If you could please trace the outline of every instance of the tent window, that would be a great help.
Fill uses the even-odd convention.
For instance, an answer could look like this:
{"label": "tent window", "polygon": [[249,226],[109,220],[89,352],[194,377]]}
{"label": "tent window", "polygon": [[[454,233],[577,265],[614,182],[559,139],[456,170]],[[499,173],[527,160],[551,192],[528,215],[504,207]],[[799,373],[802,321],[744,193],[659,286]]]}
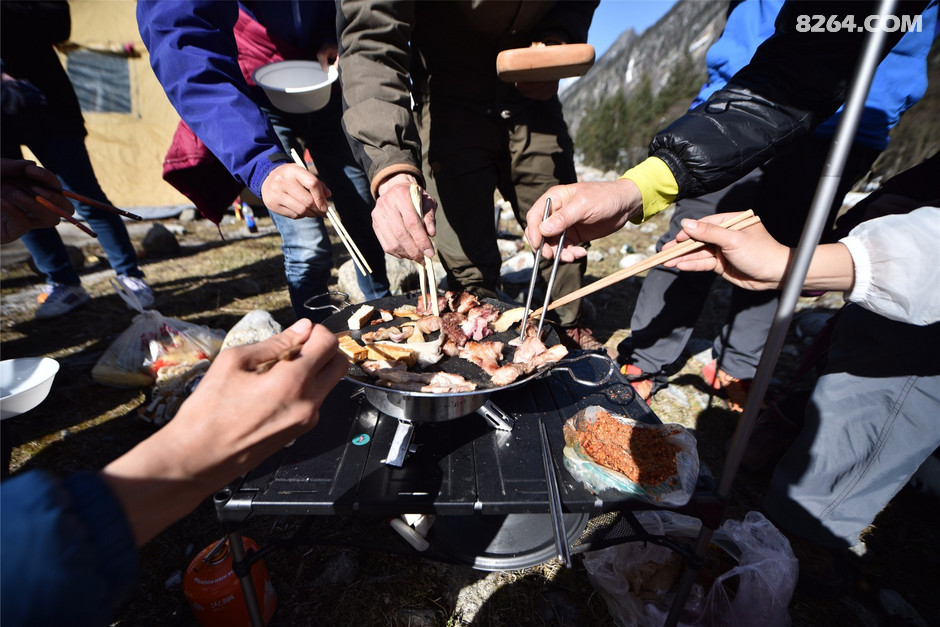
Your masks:
{"label": "tent window", "polygon": [[85,50],[79,50],[69,53],[67,59],[67,71],[77,95],[83,112],[107,112],[132,113],[128,58],[121,56]]}

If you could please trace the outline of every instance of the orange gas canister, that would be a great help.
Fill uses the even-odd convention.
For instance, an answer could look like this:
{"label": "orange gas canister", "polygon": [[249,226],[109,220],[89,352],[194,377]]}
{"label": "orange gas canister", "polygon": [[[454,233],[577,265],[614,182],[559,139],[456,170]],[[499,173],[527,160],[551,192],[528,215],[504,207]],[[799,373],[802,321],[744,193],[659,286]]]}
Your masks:
{"label": "orange gas canister", "polygon": [[[183,581],[183,591],[201,627],[250,627],[250,620],[240,582],[232,569],[232,557],[227,539],[223,539],[203,549],[188,566]],[[275,610],[277,598],[264,561],[260,560],[252,565],[251,576],[265,626],[269,623]],[[243,537],[242,541],[246,551],[250,549],[258,550],[258,546],[251,538]]]}

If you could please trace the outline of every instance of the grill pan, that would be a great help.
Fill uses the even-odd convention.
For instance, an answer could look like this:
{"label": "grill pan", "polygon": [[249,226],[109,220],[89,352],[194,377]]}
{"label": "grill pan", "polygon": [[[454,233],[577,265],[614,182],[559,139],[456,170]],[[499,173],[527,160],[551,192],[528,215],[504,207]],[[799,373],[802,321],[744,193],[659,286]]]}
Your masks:
{"label": "grill pan", "polygon": [[[421,370],[425,372],[445,372],[460,375],[478,386],[473,391],[444,394],[398,390],[377,385],[372,377],[363,371],[358,364],[351,364],[345,378],[363,387],[367,399],[381,411],[396,417],[417,421],[434,421],[451,419],[472,413],[484,405],[492,392],[513,388],[526,383],[548,372],[556,364],[548,364],[517,379],[509,385],[497,386],[492,383],[489,376],[478,366],[465,359],[445,355],[439,362]],[[412,292],[407,294],[385,297],[346,307],[329,316],[322,324],[334,333],[349,332],[350,336],[360,342],[363,333],[385,327],[398,326],[407,319],[397,318],[390,322],[367,326],[360,330],[348,331],[348,320],[352,313],[364,304],[390,311],[405,305],[416,305],[419,293]],[[501,333],[493,333],[482,341],[502,341],[504,345],[502,363],[510,362],[516,349],[507,343],[519,336],[518,324]],[[553,327],[547,326],[543,331],[543,341],[547,348],[560,343],[559,335]],[[485,297],[481,302],[495,306],[501,313],[520,306],[516,303],[509,303]],[[429,341],[437,340],[440,331],[427,335]]]}

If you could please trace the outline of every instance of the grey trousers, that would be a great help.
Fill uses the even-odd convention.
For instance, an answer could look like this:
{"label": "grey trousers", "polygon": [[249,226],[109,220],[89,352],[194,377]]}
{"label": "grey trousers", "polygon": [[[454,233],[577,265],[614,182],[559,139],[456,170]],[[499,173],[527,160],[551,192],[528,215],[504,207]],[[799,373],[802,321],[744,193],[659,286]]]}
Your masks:
{"label": "grey trousers", "polygon": [[[797,246],[829,148],[829,141],[817,138],[808,138],[791,147],[787,152],[725,189],[697,198],[684,199],[677,204],[668,229],[657,244],[658,251],[681,230],[681,220],[687,218],[697,219],[712,214],[753,209],[772,236],[786,246]],[[686,272],[658,267],[649,272],[641,288],[631,321],[631,335],[618,349],[620,363],[633,363],[644,372],[664,378],[661,371],[681,358],[716,276],[709,272]],[[713,353],[721,369],[736,378],[747,379],[753,378],[779,302],[779,291],[754,292],[733,287],[727,321],[714,340]],[[867,172],[879,152],[856,144],[850,153],[831,211],[827,227],[831,227],[842,199],[853,183]]]}
{"label": "grey trousers", "polygon": [[922,327],[892,321],[854,305],[847,305],[837,323],[826,369],[819,379],[808,406],[802,431],[775,469],[763,508],[775,524],[801,537],[834,549],[857,545],[860,535],[940,444],[940,365],[935,358],[940,345],[940,323]]}

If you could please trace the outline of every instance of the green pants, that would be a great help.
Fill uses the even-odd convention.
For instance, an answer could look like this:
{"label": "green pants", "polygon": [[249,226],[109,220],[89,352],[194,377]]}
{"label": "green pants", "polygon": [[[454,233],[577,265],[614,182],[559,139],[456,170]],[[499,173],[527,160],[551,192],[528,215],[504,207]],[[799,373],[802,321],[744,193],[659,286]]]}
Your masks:
{"label": "green pants", "polygon": [[[428,192],[438,200],[436,248],[446,271],[450,288],[467,290],[478,295],[495,297],[501,263],[494,212],[496,190],[509,202],[520,225],[525,228],[525,215],[542,194],[553,185],[574,183],[577,179],[573,159],[573,146],[557,97],[545,102],[528,101],[499,108],[487,108],[439,99],[418,105],[416,112],[424,153],[424,166]],[[580,288],[586,267],[586,259],[573,263],[560,265],[553,288],[552,298],[558,298]],[[581,302],[576,301],[555,310],[562,327],[580,326]],[[539,265],[543,290],[550,273],[551,260]]]}

